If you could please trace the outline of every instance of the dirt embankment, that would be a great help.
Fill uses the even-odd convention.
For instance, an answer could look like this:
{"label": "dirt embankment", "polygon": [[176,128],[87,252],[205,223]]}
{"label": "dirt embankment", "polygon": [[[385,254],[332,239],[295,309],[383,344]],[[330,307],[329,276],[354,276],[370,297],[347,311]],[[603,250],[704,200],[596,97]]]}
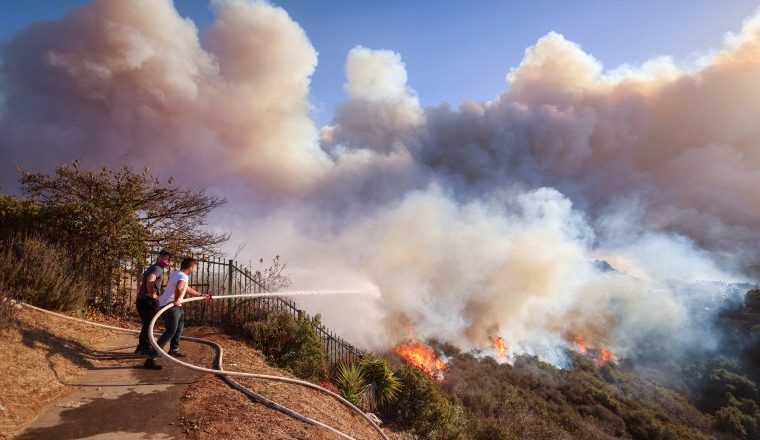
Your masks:
{"label": "dirt embankment", "polygon": [[[324,429],[307,424],[259,404],[252,403],[242,393],[232,393],[218,377],[204,376],[187,389],[187,399],[183,399],[181,409],[189,438],[200,440],[226,438],[283,440],[290,439],[340,439],[337,435]],[[315,390],[292,384],[248,378],[236,378],[237,381],[261,395],[348,434],[357,439],[380,439],[368,423],[336,400]],[[195,335],[220,343],[224,348],[224,369],[231,371],[242,371],[293,377],[291,374],[266,364],[261,353],[239,340],[222,335],[210,329],[199,329]],[[415,438],[407,433],[395,432],[384,426],[385,433],[393,440],[405,440]]]}
{"label": "dirt embankment", "polygon": [[64,384],[70,383],[97,364],[96,348],[115,337],[112,332],[76,323],[63,319],[45,316],[23,308],[18,314],[16,324],[7,332],[0,334],[0,383],[0,437],[8,438],[17,433],[20,429],[37,416],[41,409],[73,388]]}
{"label": "dirt embankment", "polygon": [[[123,439],[135,434],[140,438],[187,438],[194,439],[229,438],[252,439],[336,439],[340,437],[324,429],[312,426],[251,401],[244,395],[228,387],[219,377],[211,375],[191,375],[188,370],[171,365],[158,373],[137,368],[142,359],[131,354],[136,337],[26,310],[20,312],[15,327],[0,336],[0,390],[0,438],[43,438],[77,438],[98,435],[116,435]],[[253,379],[240,379],[242,384],[275,401],[360,439],[380,438],[366,422],[329,396],[301,386]],[[225,347],[225,369],[288,376],[288,373],[267,365],[260,353],[242,341],[222,335],[212,329],[188,329],[187,333],[217,341]],[[183,350],[188,352],[190,362],[210,367],[213,351],[204,345],[183,342]],[[391,439],[413,439],[412,435],[385,430]],[[145,406],[151,407],[151,417],[145,417]]]}

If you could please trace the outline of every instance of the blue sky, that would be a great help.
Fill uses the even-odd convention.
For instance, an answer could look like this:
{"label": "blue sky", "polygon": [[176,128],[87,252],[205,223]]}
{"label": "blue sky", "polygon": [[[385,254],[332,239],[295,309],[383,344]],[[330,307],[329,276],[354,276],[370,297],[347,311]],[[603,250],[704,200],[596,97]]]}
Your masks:
{"label": "blue sky", "polygon": [[[424,107],[446,102],[456,106],[469,98],[480,101],[493,98],[506,88],[505,77],[509,69],[520,62],[525,48],[550,31],[556,31],[580,45],[609,68],[625,63],[638,63],[658,55],[672,55],[678,60],[687,60],[698,54],[719,46],[726,31],[738,31],[743,19],[760,6],[758,0],[732,0],[725,2],[710,0],[649,0],[627,1],[608,0],[458,1],[449,0],[383,1],[337,0],[283,0],[272,2],[285,8],[304,29],[319,53],[319,65],[313,77],[311,92],[315,118],[320,125],[329,122],[335,105],[343,99],[343,67],[348,50],[359,44],[375,49],[391,49],[401,54],[407,66],[410,86],[417,91]],[[22,1],[4,1],[0,7],[0,41],[4,41],[32,22],[61,16],[70,8],[88,2],[84,0],[26,0]],[[192,18],[202,31],[214,20],[207,0],[175,0],[175,5],[182,15]]]}

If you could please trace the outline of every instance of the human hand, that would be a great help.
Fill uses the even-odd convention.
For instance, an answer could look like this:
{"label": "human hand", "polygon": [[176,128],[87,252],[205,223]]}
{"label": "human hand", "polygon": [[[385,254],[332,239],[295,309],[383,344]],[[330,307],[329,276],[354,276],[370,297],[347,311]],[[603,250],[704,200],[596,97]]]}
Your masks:
{"label": "human hand", "polygon": [[181,306],[181,301],[179,299],[175,299],[173,302],[174,306],[178,307]]}
{"label": "human hand", "polygon": [[204,296],[204,299],[207,300],[211,300],[212,298],[212,294],[211,292],[207,292]]}

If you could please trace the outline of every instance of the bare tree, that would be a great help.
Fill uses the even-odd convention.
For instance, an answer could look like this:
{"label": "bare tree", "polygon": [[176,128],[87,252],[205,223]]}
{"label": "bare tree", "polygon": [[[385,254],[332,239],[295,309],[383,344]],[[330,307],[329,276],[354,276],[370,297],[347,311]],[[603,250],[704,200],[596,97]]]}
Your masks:
{"label": "bare tree", "polygon": [[147,166],[141,173],[125,166],[119,172],[104,167],[94,171],[82,170],[76,161],[71,165],[62,165],[57,168],[54,175],[22,171],[21,184],[29,199],[47,207],[56,207],[70,210],[73,217],[66,220],[94,243],[103,244],[107,241],[118,243],[123,250],[140,242],[152,248],[162,247],[169,248],[177,252],[201,252],[207,254],[218,254],[218,245],[227,240],[229,235],[211,232],[205,229],[207,214],[227,202],[222,198],[208,194],[202,190],[198,191],[173,185],[173,178],[169,178],[164,182],[153,176]]}
{"label": "bare tree", "polygon": [[264,259],[260,257],[258,270],[254,274],[254,279],[255,279],[266,288],[271,291],[286,289],[292,286],[292,281],[290,277],[286,272],[287,264],[281,262],[279,254],[274,257],[270,266],[263,268]]}
{"label": "bare tree", "polygon": [[[149,249],[166,248],[177,254],[187,253],[220,254],[219,245],[230,237],[226,234],[207,230],[207,217],[212,210],[226,203],[224,199],[205,192],[176,185],[171,177],[163,181],[152,175],[147,167],[140,172],[126,166],[118,170],[107,169],[85,170],[76,161],[71,164],[58,166],[52,175],[21,170],[21,185],[27,197],[22,199],[0,195],[0,224],[3,235],[31,232],[49,241],[62,245],[78,265],[89,269],[95,283],[104,287],[103,292],[110,292],[118,271],[113,270],[121,261],[142,259]],[[110,307],[110,293],[106,293],[105,306]],[[99,293],[95,293],[92,303],[100,303]]]}

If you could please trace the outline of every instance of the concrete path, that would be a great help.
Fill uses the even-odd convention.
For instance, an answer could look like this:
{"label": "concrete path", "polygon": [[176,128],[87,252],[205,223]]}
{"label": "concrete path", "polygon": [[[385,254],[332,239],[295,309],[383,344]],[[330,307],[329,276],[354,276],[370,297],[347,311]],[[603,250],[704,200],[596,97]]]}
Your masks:
{"label": "concrete path", "polygon": [[[17,439],[161,439],[179,438],[182,428],[179,418],[178,404],[187,386],[195,380],[198,373],[171,364],[163,359],[158,359],[165,369],[158,371],[141,369],[144,358],[132,354],[136,345],[136,338],[131,335],[115,335],[112,343],[98,352],[96,367],[77,378],[73,391],[54,402],[37,417]],[[181,350],[187,353],[189,362],[204,365],[202,351],[208,351],[205,357],[209,358],[210,348],[183,340]]]}

